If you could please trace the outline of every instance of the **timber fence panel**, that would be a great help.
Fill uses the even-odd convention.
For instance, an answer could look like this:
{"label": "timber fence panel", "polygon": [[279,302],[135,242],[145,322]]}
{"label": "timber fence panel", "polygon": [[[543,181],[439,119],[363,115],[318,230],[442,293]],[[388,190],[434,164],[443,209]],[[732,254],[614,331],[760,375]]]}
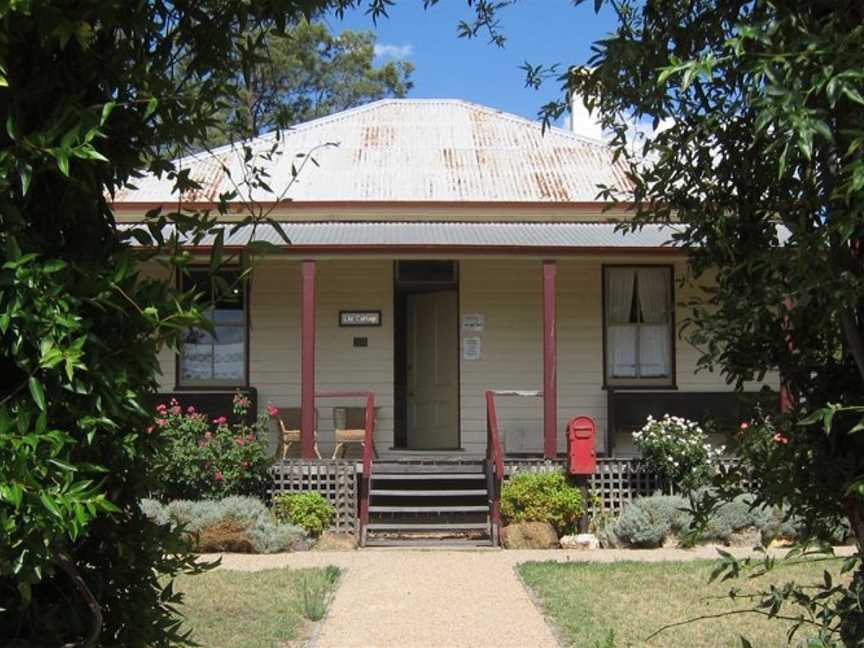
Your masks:
{"label": "timber fence panel", "polygon": [[270,493],[271,497],[279,494],[309,491],[317,491],[334,505],[336,514],[331,530],[356,533],[357,523],[357,481],[354,461],[346,460],[314,459],[310,460],[296,459],[285,459],[274,464],[271,470],[273,480]]}

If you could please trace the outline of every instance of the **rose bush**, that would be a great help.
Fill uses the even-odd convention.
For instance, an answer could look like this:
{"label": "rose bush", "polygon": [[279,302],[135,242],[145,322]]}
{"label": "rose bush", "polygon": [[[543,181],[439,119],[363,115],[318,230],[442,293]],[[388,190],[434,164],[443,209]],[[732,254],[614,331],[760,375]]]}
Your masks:
{"label": "rose bush", "polygon": [[715,472],[720,458],[724,450],[724,446],[713,447],[708,441],[708,435],[698,423],[686,419],[665,414],[661,419],[655,419],[650,415],[641,429],[633,433],[634,444],[641,454],[642,459],[649,468],[668,480],[676,483],[686,491],[691,491],[706,484]]}
{"label": "rose bush", "polygon": [[245,422],[251,401],[238,392],[234,397],[233,410],[238,422],[232,424],[224,416],[213,419],[191,406],[183,410],[175,399],[158,405],[152,430],[158,429],[161,441],[154,460],[154,473],[159,476],[159,485],[153,495],[163,500],[220,498],[232,495],[262,496],[269,478],[270,460],[267,453],[267,434],[269,419],[261,416],[252,426]]}

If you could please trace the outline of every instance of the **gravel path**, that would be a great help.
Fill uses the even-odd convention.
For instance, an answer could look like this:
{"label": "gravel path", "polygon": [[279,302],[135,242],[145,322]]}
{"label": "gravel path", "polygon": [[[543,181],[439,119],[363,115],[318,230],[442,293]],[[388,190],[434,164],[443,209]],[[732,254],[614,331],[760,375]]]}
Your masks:
{"label": "gravel path", "polygon": [[[558,644],[550,628],[517,577],[514,568],[519,563],[536,560],[613,562],[622,560],[643,561],[673,561],[717,558],[715,547],[706,546],[688,549],[578,551],[431,550],[371,549],[345,552],[309,552],[268,555],[224,554],[221,568],[246,571],[288,567],[297,568],[336,565],[345,571],[325,622],[311,644],[316,648],[430,648],[434,647],[465,648],[556,648]],[[728,548],[735,555],[746,556],[750,550]]]}

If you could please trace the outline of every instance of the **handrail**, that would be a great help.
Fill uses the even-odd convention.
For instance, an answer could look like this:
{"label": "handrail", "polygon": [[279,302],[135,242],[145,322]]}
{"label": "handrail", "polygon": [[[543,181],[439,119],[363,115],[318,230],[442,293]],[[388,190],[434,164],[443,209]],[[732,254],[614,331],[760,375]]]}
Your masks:
{"label": "handrail", "polygon": [[371,475],[372,461],[374,453],[375,399],[375,393],[371,391],[333,391],[316,393],[316,398],[366,398],[366,406],[364,430],[363,457],[360,490],[360,534],[361,540],[365,535],[363,531],[368,523],[369,511],[369,483]]}
{"label": "handrail", "polygon": [[487,446],[486,459],[490,471],[488,475],[489,483],[490,514],[493,527],[493,542],[497,544],[502,523],[500,503],[500,499],[505,473],[503,448],[501,442],[494,396],[529,397],[542,397],[542,392],[534,390],[485,390],[487,422]]}

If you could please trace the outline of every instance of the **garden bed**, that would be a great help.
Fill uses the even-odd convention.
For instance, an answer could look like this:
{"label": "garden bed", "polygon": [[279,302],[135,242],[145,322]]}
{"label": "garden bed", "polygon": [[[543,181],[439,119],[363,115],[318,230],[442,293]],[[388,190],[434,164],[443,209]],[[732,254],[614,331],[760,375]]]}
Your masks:
{"label": "garden bed", "polygon": [[748,638],[754,647],[772,647],[786,645],[786,633],[791,623],[771,619],[755,614],[737,614],[716,619],[707,619],[668,629],[649,641],[648,637],[663,626],[705,615],[711,615],[742,608],[727,597],[732,586],[751,591],[763,588],[769,583],[821,581],[826,565],[837,583],[844,578],[839,575],[841,561],[784,567],[771,574],[757,578],[708,584],[709,575],[718,562],[702,560],[689,562],[639,563],[635,562],[601,563],[569,563],[535,562],[518,565],[517,570],[524,582],[535,594],[545,613],[551,618],[565,645],[609,648],[629,646],[686,646],[694,648],[741,647],[740,635]]}

